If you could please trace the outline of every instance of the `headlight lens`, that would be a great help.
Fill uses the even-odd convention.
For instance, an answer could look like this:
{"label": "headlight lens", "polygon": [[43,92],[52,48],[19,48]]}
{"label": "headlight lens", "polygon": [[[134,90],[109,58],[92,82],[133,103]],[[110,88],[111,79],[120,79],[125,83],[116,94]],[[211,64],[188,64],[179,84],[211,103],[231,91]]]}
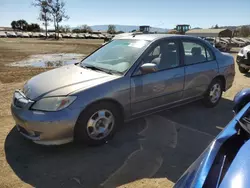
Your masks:
{"label": "headlight lens", "polygon": [[63,97],[53,97],[43,98],[36,102],[31,108],[34,110],[51,111],[56,111],[61,110],[69,106],[76,98],[76,96],[67,96]]}

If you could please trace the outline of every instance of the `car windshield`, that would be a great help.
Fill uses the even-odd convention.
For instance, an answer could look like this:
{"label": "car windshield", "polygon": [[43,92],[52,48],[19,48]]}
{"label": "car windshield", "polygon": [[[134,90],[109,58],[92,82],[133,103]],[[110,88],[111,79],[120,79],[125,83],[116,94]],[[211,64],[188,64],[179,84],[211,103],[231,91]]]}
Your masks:
{"label": "car windshield", "polygon": [[85,67],[94,68],[97,70],[109,71],[107,72],[111,73],[117,73],[122,74],[126,72],[134,63],[137,59],[143,52],[147,46],[149,42],[144,40],[126,40],[122,39],[120,40],[114,40],[112,41],[95,52],[81,62],[81,66]]}

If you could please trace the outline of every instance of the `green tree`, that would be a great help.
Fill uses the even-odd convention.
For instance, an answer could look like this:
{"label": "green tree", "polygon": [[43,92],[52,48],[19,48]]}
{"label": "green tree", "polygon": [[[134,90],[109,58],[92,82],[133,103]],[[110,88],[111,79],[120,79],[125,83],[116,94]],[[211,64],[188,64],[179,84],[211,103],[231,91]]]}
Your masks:
{"label": "green tree", "polygon": [[115,34],[116,33],[116,29],[115,25],[108,25],[108,28],[107,33],[111,34]]}
{"label": "green tree", "polygon": [[13,30],[16,30],[17,28],[17,22],[16,21],[12,21],[11,24]]}
{"label": "green tree", "polygon": [[21,19],[22,20],[13,21],[12,20],[11,25],[14,30],[18,30],[25,31],[27,30],[28,24],[25,20]]}
{"label": "green tree", "polygon": [[217,23],[214,27],[214,29],[219,29],[219,27]]}
{"label": "green tree", "polygon": [[27,26],[27,31],[38,32],[41,30],[39,25],[35,23],[32,23]]}

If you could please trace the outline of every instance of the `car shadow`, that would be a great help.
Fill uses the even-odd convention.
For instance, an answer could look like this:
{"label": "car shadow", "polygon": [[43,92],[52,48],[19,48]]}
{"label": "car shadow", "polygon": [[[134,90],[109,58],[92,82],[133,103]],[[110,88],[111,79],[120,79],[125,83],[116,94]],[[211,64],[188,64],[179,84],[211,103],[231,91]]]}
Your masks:
{"label": "car shadow", "polygon": [[244,75],[244,76],[250,78],[250,72],[249,72],[245,74]]}
{"label": "car shadow", "polygon": [[122,185],[127,185],[143,178],[165,178],[174,183],[188,167],[201,153],[221,130],[230,121],[233,116],[232,111],[232,101],[226,99],[222,99],[217,107],[210,109],[205,108],[200,102],[193,103],[188,105],[169,110],[163,111],[157,114],[135,120],[126,124],[116,135],[113,140],[99,147],[89,147],[73,143],[61,146],[43,146],[37,145],[25,139],[13,128],[8,135],[5,141],[5,147],[6,159],[9,164],[18,177],[23,181],[35,187],[116,187]]}
{"label": "car shadow", "polygon": [[230,53],[238,53],[239,52],[241,48],[239,47],[233,47],[230,51]]}

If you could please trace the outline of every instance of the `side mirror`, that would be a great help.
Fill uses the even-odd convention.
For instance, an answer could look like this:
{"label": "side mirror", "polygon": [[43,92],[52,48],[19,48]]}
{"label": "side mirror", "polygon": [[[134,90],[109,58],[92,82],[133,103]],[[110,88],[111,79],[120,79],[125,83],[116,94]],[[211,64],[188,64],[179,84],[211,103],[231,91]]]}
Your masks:
{"label": "side mirror", "polygon": [[152,73],[157,71],[158,69],[157,65],[153,63],[147,63],[143,64],[140,68],[141,73],[144,74]]}

